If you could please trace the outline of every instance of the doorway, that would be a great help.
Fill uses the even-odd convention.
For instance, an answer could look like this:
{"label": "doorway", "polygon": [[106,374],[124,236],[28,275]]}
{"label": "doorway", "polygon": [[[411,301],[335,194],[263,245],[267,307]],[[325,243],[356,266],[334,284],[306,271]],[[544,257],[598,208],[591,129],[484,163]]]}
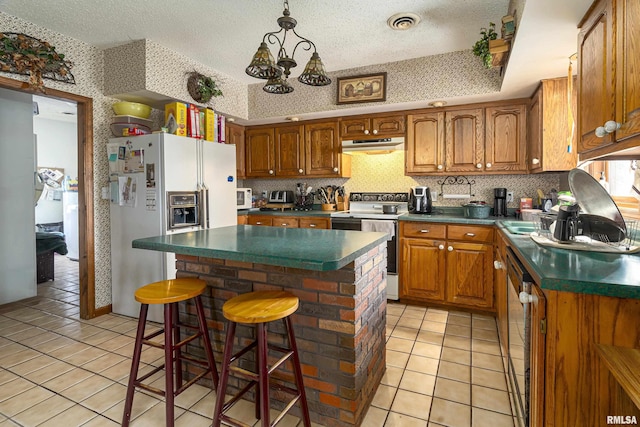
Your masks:
{"label": "doorway", "polygon": [[93,177],[93,99],[54,89],[46,88],[46,95],[33,91],[26,83],[0,76],[0,88],[76,103],[77,112],[77,138],[78,212],[78,253],[80,318],[89,319],[110,312],[109,306],[97,312],[95,308],[95,284],[94,219],[93,215],[94,209],[93,190],[94,186]]}

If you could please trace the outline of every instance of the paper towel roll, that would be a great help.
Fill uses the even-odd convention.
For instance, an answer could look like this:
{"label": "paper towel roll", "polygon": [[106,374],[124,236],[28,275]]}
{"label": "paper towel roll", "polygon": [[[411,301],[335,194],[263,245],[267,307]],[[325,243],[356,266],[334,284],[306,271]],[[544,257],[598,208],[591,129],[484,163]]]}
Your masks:
{"label": "paper towel roll", "polygon": [[444,194],[443,197],[445,199],[466,199],[471,198],[471,195],[467,194]]}

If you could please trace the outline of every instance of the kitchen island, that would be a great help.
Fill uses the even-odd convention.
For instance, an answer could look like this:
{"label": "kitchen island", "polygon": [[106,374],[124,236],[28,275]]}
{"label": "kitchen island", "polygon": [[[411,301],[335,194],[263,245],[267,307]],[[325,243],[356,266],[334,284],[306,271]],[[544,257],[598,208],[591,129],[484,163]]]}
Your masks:
{"label": "kitchen island", "polygon": [[[208,288],[203,298],[217,361],[221,360],[226,322],[221,311],[224,302],[239,294],[260,290],[287,290],[300,298],[300,305],[293,319],[312,421],[326,426],[360,426],[385,370],[386,258],[386,233],[307,229],[293,229],[241,225],[133,240],[134,248],[176,253],[178,277],[199,277],[207,282]],[[181,320],[195,324],[195,307],[183,304],[180,309]],[[252,328],[239,328],[237,334],[241,342],[254,338]],[[200,356],[203,351],[198,343],[188,345],[187,351]],[[244,383],[234,380],[229,383],[229,394],[234,393]],[[280,410],[284,405],[279,395],[272,394],[272,404]],[[282,333],[282,326],[274,322],[270,336]]]}

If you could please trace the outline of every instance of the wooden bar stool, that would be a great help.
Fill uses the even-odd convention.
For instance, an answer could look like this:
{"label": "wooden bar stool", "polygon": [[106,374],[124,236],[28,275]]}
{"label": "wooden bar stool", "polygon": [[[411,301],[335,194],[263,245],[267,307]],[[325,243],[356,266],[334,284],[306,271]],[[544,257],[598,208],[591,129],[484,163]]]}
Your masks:
{"label": "wooden bar stool", "polygon": [[[225,342],[224,353],[214,415],[213,427],[219,427],[222,421],[231,425],[245,425],[224,414],[252,387],[256,385],[256,418],[260,419],[263,427],[277,424],[296,402],[300,402],[304,427],[311,426],[299,358],[290,316],[298,309],[299,301],[297,297],[288,292],[280,291],[258,291],[240,295],[229,300],[223,306],[223,316],[229,320]],[[279,384],[271,384],[272,388],[291,394],[293,398],[271,424],[269,411],[270,407],[269,401],[270,377],[271,373],[291,357],[296,389]],[[233,355],[233,345],[237,323],[256,324],[256,340]],[[268,343],[267,338],[267,322],[283,319],[286,334],[289,342],[289,348]],[[225,396],[230,370],[249,380],[248,384],[235,396],[225,403]],[[256,373],[231,365],[243,355],[256,347]],[[272,367],[268,366],[268,353],[270,349],[284,354]]]}
{"label": "wooden bar stool", "polygon": [[[174,398],[198,380],[210,373],[215,388],[218,386],[218,375],[208,333],[201,296],[207,286],[203,280],[195,278],[180,278],[152,283],[136,290],[135,298],[141,305],[133,356],[125,403],[122,426],[129,426],[135,388],[138,387],[165,397],[166,413],[166,426],[174,426]],[[164,364],[137,378],[143,344],[158,348],[164,349]],[[145,326],[149,304],[164,304],[164,328],[144,336]],[[194,299],[198,318],[198,327],[179,322],[178,302]],[[184,345],[202,336],[206,357],[206,361],[181,352]],[[183,384],[182,361],[202,366],[205,370],[187,383]],[[165,391],[142,383],[142,382],[163,369],[165,370]],[[180,328],[189,329],[196,332],[180,341]],[[164,344],[150,340],[164,333]]]}

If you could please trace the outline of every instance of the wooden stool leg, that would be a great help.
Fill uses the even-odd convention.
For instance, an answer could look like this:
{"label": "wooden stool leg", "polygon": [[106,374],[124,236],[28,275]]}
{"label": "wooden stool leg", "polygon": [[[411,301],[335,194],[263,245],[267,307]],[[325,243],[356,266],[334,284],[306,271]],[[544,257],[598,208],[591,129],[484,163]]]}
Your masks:
{"label": "wooden stool leg", "polygon": [[289,316],[284,319],[285,327],[288,336],[290,348],[293,352],[293,367],[296,385],[300,394],[300,401],[304,426],[305,427],[311,427],[308,405],[306,395],[298,352],[291,320],[291,316]]}
{"label": "wooden stool leg", "polygon": [[199,325],[201,334],[202,334],[205,351],[211,372],[214,386],[214,389],[217,389],[219,381],[218,371],[216,366],[208,331],[206,320],[202,303],[200,295],[195,298],[196,309],[197,311]]}
{"label": "wooden stool leg", "polygon": [[166,420],[166,427],[172,427],[174,424],[174,371],[173,366],[174,362],[173,357],[174,351],[172,339],[173,313],[172,304],[164,304],[164,326],[165,380],[165,398]]}
{"label": "wooden stool leg", "polygon": [[261,426],[268,427],[270,426],[269,415],[269,409],[270,405],[269,398],[269,376],[267,362],[268,364],[267,330],[266,323],[257,323],[257,331],[258,349],[257,354],[259,370],[258,374],[259,378],[259,393]]}
{"label": "wooden stool leg", "polygon": [[129,379],[128,382],[124,413],[123,415],[122,426],[126,427],[129,425],[135,388],[141,355],[142,341],[144,334],[146,321],[148,310],[148,304],[142,304],[141,307],[135,342]]}
{"label": "wooden stool leg", "polygon": [[[183,383],[182,368],[181,349],[177,347],[175,350],[175,358],[174,356],[175,364],[174,370],[175,376],[175,385],[176,389],[180,388]],[[172,323],[173,343],[178,344],[180,341],[180,328],[176,326],[179,322],[178,303],[171,303],[172,311]]]}
{"label": "wooden stool leg", "polygon": [[230,366],[230,361],[233,354],[233,345],[236,327],[236,322],[229,322],[226,338],[219,382],[218,386],[212,427],[220,427],[222,411],[225,399],[226,389],[228,381]]}

